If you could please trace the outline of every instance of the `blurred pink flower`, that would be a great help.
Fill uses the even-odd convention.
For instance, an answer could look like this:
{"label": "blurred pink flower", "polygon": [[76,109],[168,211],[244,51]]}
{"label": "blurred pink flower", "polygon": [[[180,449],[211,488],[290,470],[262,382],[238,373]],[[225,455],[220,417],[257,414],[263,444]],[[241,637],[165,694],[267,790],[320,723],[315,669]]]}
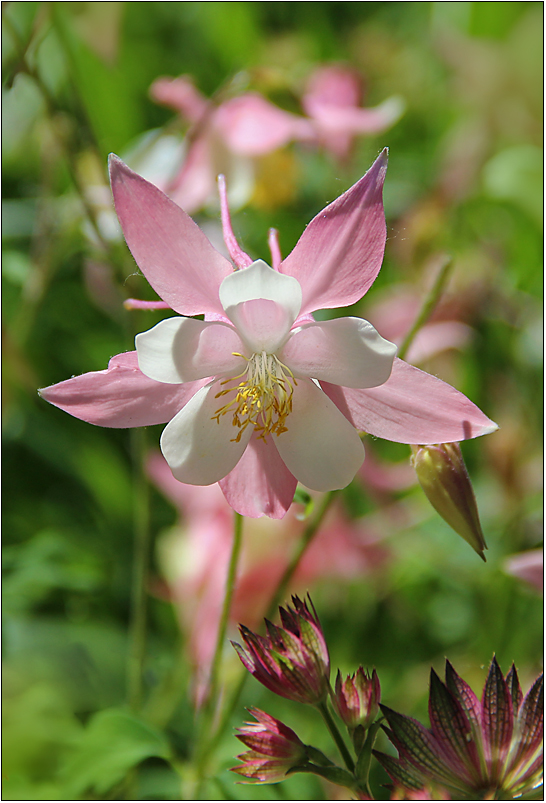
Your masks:
{"label": "blurred pink flower", "polygon": [[254,167],[252,161],[285,146],[292,141],[300,141],[325,147],[337,158],[347,158],[355,135],[380,133],[394,124],[402,113],[403,105],[399,98],[391,98],[375,108],[361,109],[361,82],[356,72],[348,67],[333,65],[319,68],[310,77],[307,88],[302,97],[302,105],[307,117],[286,112],[256,92],[248,92],[215,104],[200,93],[189,76],[157,78],[149,89],[153,100],[174,110],[190,123],[184,160],[180,168],[171,173],[171,179],[156,184],[189,214],[215,200],[216,176],[220,173],[226,175],[230,189],[230,202],[233,207],[245,204],[252,191]]}
{"label": "blurred pink flower", "polygon": [[274,151],[294,139],[312,141],[315,135],[312,124],[304,118],[286,112],[256,93],[246,93],[214,105],[213,101],[208,101],[195,87],[190,77],[183,76],[176,78],[158,78],[151,86],[150,93],[153,100],[174,109],[192,125],[187,136],[188,146],[182,166],[170,181],[158,186],[189,214],[216,199],[216,177],[220,172],[226,176],[230,189],[230,203],[235,207],[243,204],[251,193],[253,168],[250,160]]}
{"label": "blurred pink flower", "polygon": [[[40,391],[48,402],[90,423],[117,428],[169,422],[161,438],[162,451],[178,480],[200,486],[219,482],[231,506],[245,516],[282,518],[292,501],[297,480],[317,491],[347,486],[364,460],[364,452],[358,430],[401,443],[432,443],[457,441],[491,432],[498,428],[470,400],[447,384],[394,357],[394,347],[361,318],[345,318],[314,322],[313,310],[351,305],[368,290],[380,269],[386,236],[382,197],[387,155],[384,151],[363,178],[313,219],[288,257],[281,261],[275,238],[271,239],[273,269],[260,260],[254,262],[240,249],[231,229],[225,194],[222,198],[225,243],[238,269],[216,251],[195,223],[157,188],[134,173],[116,157],[111,158],[111,179],[117,213],[133,256],[156,291],[182,317],[166,319],[136,338],[137,351],[115,356],[106,371],[86,373]],[[206,321],[187,317],[204,313]]]}
{"label": "blurred pink flower", "polygon": [[541,594],[543,593],[544,584],[543,549],[536,549],[509,556],[504,563],[504,570],[509,574],[522,580],[530,585]]}
{"label": "blurred pink flower", "polygon": [[[166,583],[166,590],[156,586],[156,591],[167,595],[173,603],[182,629],[188,640],[188,649],[193,672],[193,694],[199,702],[203,697],[216,641],[232,538],[233,523],[232,512],[217,485],[203,487],[186,485],[175,480],[164,458],[157,452],[148,460],[148,473],[155,484],[180,511],[180,523],[162,535],[158,543],[158,559],[161,573]],[[257,627],[266,611],[275,589],[287,567],[293,547],[305,526],[292,509],[280,524],[269,519],[247,520],[240,564],[230,618],[232,626],[242,620],[250,627]],[[377,569],[388,560],[389,553],[377,528],[360,521],[350,521],[334,506],[302,559],[292,582],[292,588],[306,590],[322,578],[352,579]]]}
{"label": "blurred pink flower", "polygon": [[[440,303],[436,307],[431,317],[417,333],[410,346],[406,355],[408,361],[419,364],[448,349],[463,349],[469,342],[473,333],[472,327],[458,320],[458,313],[448,305]],[[422,306],[422,298],[416,290],[408,286],[397,285],[367,309],[368,315],[378,329],[391,341],[400,346],[413,324]]]}
{"label": "blurred pink flower", "polygon": [[344,159],[349,155],[354,137],[359,134],[378,134],[390,128],[399,118],[403,111],[403,101],[397,97],[391,97],[375,108],[361,108],[362,82],[357,72],[349,67],[334,64],[320,67],[313,72],[309,78],[306,90],[302,97],[302,107],[314,125],[318,142],[339,159]]}

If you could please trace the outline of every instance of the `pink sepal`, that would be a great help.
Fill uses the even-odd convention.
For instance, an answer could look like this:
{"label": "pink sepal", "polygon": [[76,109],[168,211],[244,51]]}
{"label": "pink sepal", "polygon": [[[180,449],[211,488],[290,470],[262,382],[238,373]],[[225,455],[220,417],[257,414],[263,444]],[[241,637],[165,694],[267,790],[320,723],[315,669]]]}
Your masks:
{"label": "pink sepal", "polygon": [[343,388],[322,382],[320,386],[357,429],[387,440],[411,444],[427,444],[457,442],[493,432],[499,427],[463,394],[445,382],[410,365],[396,357],[390,378],[381,386],[368,389]]}
{"label": "pink sepal", "polygon": [[386,238],[386,229],[382,198],[382,192],[387,166],[387,150],[385,149],[362,179],[318,214],[308,225],[293,250],[281,264],[280,271],[297,279],[302,286],[303,300],[300,314],[320,309],[341,307],[355,303],[365,294],[378,275],[383,258]]}
{"label": "pink sepal", "polygon": [[207,312],[223,313],[218,294],[218,289],[223,279],[232,272],[232,265],[212,245],[200,229],[188,215],[159,189],[128,168],[119,158],[112,154],[109,161],[112,190],[117,214],[127,243],[138,265],[157,294],[174,310],[181,314],[190,316]]}
{"label": "pink sepal", "polygon": [[111,359],[106,370],[86,373],[40,390],[40,395],[47,401],[79,419],[98,426],[119,428],[136,427],[164,423],[172,419],[206,381],[204,380],[177,385],[160,383],[146,377],[139,369],[136,351],[118,354]]}

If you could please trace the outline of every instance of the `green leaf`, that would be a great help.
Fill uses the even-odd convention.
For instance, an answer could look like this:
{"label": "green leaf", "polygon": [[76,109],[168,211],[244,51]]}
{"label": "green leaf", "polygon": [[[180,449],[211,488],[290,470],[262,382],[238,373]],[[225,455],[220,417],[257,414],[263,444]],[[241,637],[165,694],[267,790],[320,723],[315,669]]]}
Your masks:
{"label": "green leaf", "polygon": [[109,709],[97,713],[91,720],[75,753],[67,764],[62,774],[70,793],[75,797],[81,796],[86,790],[91,789],[101,795],[123,779],[127,771],[149,757],[159,757],[169,761],[171,757],[171,750],[164,735],[134,715],[122,709]]}

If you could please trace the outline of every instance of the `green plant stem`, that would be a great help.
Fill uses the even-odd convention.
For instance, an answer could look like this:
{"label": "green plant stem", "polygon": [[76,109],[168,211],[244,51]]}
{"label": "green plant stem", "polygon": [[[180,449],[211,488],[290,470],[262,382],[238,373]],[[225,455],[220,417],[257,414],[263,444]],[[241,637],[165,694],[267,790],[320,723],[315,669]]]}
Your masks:
{"label": "green plant stem", "polygon": [[331,735],[335,742],[340,752],[346,766],[350,773],[354,773],[355,765],[347,747],[328,709],[327,702],[323,701],[316,706],[323,718]]}
{"label": "green plant stem", "polygon": [[368,730],[365,742],[358,758],[356,770],[359,783],[364,787],[364,790],[372,800],[373,796],[369,784],[369,775],[372,755],[372,751],[378,731],[385,717],[381,717],[379,720],[372,724]]}
{"label": "green plant stem", "polygon": [[279,582],[266,613],[266,618],[271,618],[276,612],[278,606],[284,599],[288,586],[296,571],[303,556],[309,547],[317,533],[336,495],[336,491],[330,491],[323,496],[315,516],[305,529],[298,544],[297,548]]}
{"label": "green plant stem", "polygon": [[213,733],[213,719],[217,712],[219,679],[222,657],[230,610],[234,592],[237,569],[242,543],[243,517],[235,511],[234,516],[234,529],[232,549],[228,568],[223,606],[219,624],[215,650],[211,665],[207,696],[199,715],[196,738],[195,761],[198,776],[194,793],[197,797],[206,769],[206,764],[219,737],[219,727]]}
{"label": "green plant stem", "polygon": [[149,487],[144,473],[143,464],[146,451],[146,429],[138,428],[131,431],[131,442],[134,465],[134,500],[133,504],[134,526],[134,557],[131,596],[131,617],[129,629],[129,646],[127,668],[127,700],[130,708],[135,712],[139,710],[142,704],[143,692],[143,677],[146,647],[147,613],[147,594],[150,546],[151,539],[150,522]]}
{"label": "green plant stem", "polygon": [[234,531],[232,548],[226,581],[225,593],[222,611],[218,629],[217,641],[211,667],[207,698],[211,706],[215,705],[219,682],[219,674],[230,611],[234,592],[237,569],[242,544],[243,518],[239,513],[234,512]]}
{"label": "green plant stem", "polygon": [[[336,491],[325,494],[315,516],[305,529],[289,564],[279,581],[266,614],[266,618],[271,618],[275,613],[278,606],[283,599],[287,588],[302,558],[318,531],[335,497]],[[215,732],[209,743],[209,749],[213,750],[227,727],[239,700],[248,677],[248,672],[243,670],[231,697],[223,712],[221,719]]]}
{"label": "green plant stem", "polygon": [[430,317],[436,306],[440,298],[445,286],[453,265],[453,261],[451,257],[443,255],[441,259],[438,274],[432,287],[424,301],[422,306],[412,326],[400,347],[397,356],[402,360],[405,356],[417,333]]}

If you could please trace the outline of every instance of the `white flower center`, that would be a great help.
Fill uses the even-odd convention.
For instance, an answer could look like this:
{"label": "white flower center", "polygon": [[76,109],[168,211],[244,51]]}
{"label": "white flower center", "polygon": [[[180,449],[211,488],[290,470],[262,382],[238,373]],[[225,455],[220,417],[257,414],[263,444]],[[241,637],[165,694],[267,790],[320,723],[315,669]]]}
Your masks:
{"label": "white flower center", "polygon": [[220,416],[228,413],[232,415],[233,426],[239,429],[232,441],[238,442],[247,426],[252,425],[256,431],[261,433],[258,437],[266,441],[266,434],[273,433],[278,435],[286,431],[285,421],[292,409],[293,386],[297,384],[291,371],[274,355],[263,351],[255,354],[248,358],[236,353],[248,362],[243,373],[222,381],[222,385],[230,385],[216,394],[216,398],[234,393],[234,397],[223,407],[218,410],[213,418],[219,422]]}

